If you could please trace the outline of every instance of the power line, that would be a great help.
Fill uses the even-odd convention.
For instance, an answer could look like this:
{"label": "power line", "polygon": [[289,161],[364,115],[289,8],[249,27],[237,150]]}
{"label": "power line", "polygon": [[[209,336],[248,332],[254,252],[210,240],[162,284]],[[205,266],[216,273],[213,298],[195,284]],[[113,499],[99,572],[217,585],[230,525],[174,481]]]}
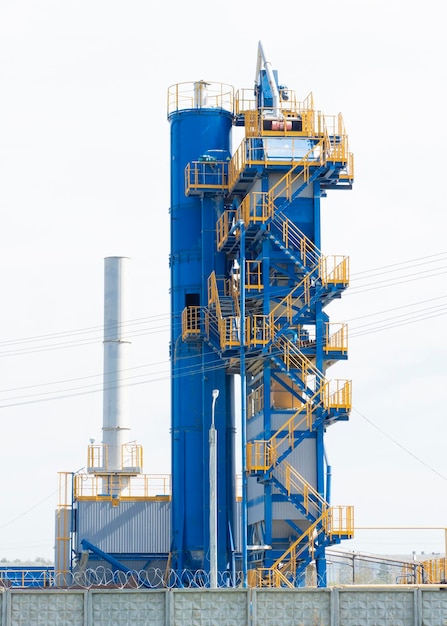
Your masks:
{"label": "power line", "polygon": [[447,477],[442,474],[421,459],[402,444],[393,437],[387,433],[364,415],[364,414],[357,409],[353,408],[354,411],[368,423],[396,445],[403,450],[421,464],[447,482]]}
{"label": "power line", "polygon": [[[0,349],[17,346],[24,346],[26,347],[0,351],[0,357],[5,357],[57,349],[62,349],[88,345],[97,343],[103,340],[103,326],[93,326],[69,331],[61,331],[57,333],[45,334],[0,342]],[[361,281],[367,281],[374,276],[399,271],[405,271],[413,267],[419,267],[425,259],[425,264],[432,263],[447,253],[442,252],[426,257],[421,257],[361,272],[355,275],[344,297],[358,295],[366,292],[433,277],[443,274],[447,271],[447,267],[436,268],[414,273],[370,283]],[[180,318],[181,312],[172,313],[163,313],[152,316],[133,319],[123,323],[122,327],[127,339],[169,331],[170,323],[173,318]],[[54,342],[29,348],[29,344],[47,342]],[[151,327],[147,325],[162,322],[166,322],[166,324]],[[54,343],[59,339],[66,339],[65,342]],[[365,276],[358,280],[355,276]],[[140,325],[146,325],[142,329]],[[82,338],[86,334],[90,336]],[[398,270],[392,268],[402,268]]]}

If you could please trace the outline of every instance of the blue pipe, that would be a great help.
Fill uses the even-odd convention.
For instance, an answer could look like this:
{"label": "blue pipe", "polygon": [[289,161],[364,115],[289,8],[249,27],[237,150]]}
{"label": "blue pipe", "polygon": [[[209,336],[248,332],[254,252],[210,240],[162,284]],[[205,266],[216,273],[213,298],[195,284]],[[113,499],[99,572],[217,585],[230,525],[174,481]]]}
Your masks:
{"label": "blue pipe", "polygon": [[239,220],[238,225],[240,232],[240,368],[241,390],[241,428],[242,462],[242,561],[243,587],[247,587],[247,484],[246,461],[246,382],[245,359],[245,226],[243,220]]}
{"label": "blue pipe", "polygon": [[151,588],[149,584],[141,579],[136,571],[129,568],[113,557],[85,539],[82,539],[80,543],[84,550],[89,550],[102,558],[113,566],[118,570],[136,576],[138,580],[142,585],[146,587]]}

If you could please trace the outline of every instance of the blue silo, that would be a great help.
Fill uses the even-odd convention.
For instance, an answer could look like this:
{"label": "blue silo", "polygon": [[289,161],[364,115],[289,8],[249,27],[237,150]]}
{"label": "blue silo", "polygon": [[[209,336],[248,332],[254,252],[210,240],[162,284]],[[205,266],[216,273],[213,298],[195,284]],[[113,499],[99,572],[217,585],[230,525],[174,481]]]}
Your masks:
{"label": "blue silo", "polygon": [[[231,536],[234,531],[235,481],[235,431],[233,378],[204,337],[204,325],[210,323],[210,319],[205,320],[202,313],[209,300],[209,275],[225,276],[226,255],[216,251],[216,222],[224,211],[222,183],[231,149],[231,131],[233,122],[232,87],[199,82],[174,85],[169,91],[168,117],[171,131],[171,205],[170,209],[171,231],[170,267],[171,275],[171,362],[172,384],[171,400],[172,474],[172,567],[177,570],[209,569],[209,521],[210,515],[209,432],[213,412],[218,437],[217,472],[217,549],[218,571],[224,571],[231,560]],[[191,325],[197,332],[182,337],[182,313],[185,309],[196,318]],[[203,176],[204,186],[196,185],[192,191],[188,185],[189,176]],[[214,389],[219,395],[212,411]]]}

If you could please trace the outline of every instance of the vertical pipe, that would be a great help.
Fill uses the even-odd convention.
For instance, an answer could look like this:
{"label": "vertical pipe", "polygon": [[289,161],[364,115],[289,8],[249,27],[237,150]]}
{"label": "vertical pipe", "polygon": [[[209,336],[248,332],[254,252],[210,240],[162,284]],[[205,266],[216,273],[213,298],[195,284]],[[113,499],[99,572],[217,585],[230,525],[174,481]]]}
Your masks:
{"label": "vertical pipe", "polygon": [[212,417],[211,426],[209,432],[209,469],[210,491],[210,583],[210,588],[217,588],[217,497],[217,431],[215,427],[214,413],[216,400],[219,394],[219,390],[213,388],[212,395]]}
{"label": "vertical pipe", "polygon": [[238,223],[240,230],[240,331],[240,368],[241,390],[241,435],[242,457],[242,529],[242,561],[243,587],[247,587],[247,485],[246,462],[246,383],[245,360],[245,224],[241,219]]}
{"label": "vertical pipe", "polygon": [[127,297],[128,267],[129,259],[125,257],[106,257],[105,261],[104,284],[104,361],[103,384],[103,426],[102,430],[104,450],[106,455],[106,466],[108,471],[119,471],[122,467],[121,453],[123,444],[128,440],[129,427],[128,420],[128,395],[124,383],[124,379],[130,342],[123,339],[123,322],[127,321]]}
{"label": "vertical pipe", "polygon": [[332,471],[331,466],[327,466],[327,488],[326,486],[327,491],[326,495],[326,499],[329,504],[331,503],[331,487]]}

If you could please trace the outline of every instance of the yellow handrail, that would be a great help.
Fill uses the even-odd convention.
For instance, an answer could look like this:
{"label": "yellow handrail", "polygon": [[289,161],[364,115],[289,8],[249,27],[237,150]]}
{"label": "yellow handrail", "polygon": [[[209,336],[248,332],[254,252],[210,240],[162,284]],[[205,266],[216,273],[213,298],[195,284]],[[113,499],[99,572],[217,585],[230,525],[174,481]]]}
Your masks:
{"label": "yellow handrail", "polygon": [[315,378],[314,386],[319,385],[323,386],[326,382],[323,374],[297,347],[291,340],[284,336],[280,336],[274,344],[280,348],[280,354],[288,371],[292,369],[297,369],[301,370],[303,383],[310,375]]}
{"label": "yellow handrail", "polygon": [[346,380],[334,379],[336,380],[327,381],[323,387],[322,391],[323,405],[325,409],[338,409],[350,411],[352,407],[352,384],[350,380]]}
{"label": "yellow handrail", "polygon": [[158,498],[163,499],[169,498],[171,493],[171,479],[170,475],[149,475],[139,474],[131,477],[118,474],[113,475],[113,483],[115,488],[112,493],[105,492],[104,483],[105,479],[104,476],[95,474],[75,474],[73,480],[73,498],[81,500],[113,500],[114,494],[119,493],[120,500],[126,500],[130,501],[154,499]]}
{"label": "yellow handrail", "polygon": [[231,228],[236,221],[237,211],[233,209],[229,209],[224,211],[217,221],[217,248],[220,252],[228,238],[229,232]]}
{"label": "yellow handrail", "polygon": [[[317,246],[307,237],[302,232],[292,221],[285,217],[282,221],[282,238],[286,248],[294,247],[298,249],[300,253],[300,257],[304,267],[308,266],[309,264],[313,265],[318,264],[321,253]],[[278,221],[281,223],[281,217]]]}
{"label": "yellow handrail", "polygon": [[274,328],[276,323],[283,317],[286,317],[287,321],[292,323],[294,315],[293,312],[294,307],[299,306],[300,309],[310,304],[310,294],[311,280],[316,272],[315,268],[307,274],[277,305],[273,308],[268,316],[271,327]]}
{"label": "yellow handrail", "polygon": [[352,394],[351,381],[343,380],[324,381],[320,389],[316,390],[313,396],[304,403],[268,440],[254,440],[247,443],[246,454],[247,471],[268,471],[277,466],[278,459],[294,448],[297,431],[304,427],[309,431],[313,430],[314,415],[316,408],[321,407],[327,410],[332,409],[338,409],[350,411],[352,407]]}
{"label": "yellow handrail", "polygon": [[215,161],[211,162],[203,161],[194,161],[187,164],[185,168],[185,195],[189,195],[192,190],[207,190],[228,191],[228,185],[227,162],[223,161]]}
{"label": "yellow handrail", "polygon": [[[119,470],[124,471],[128,468],[141,468],[143,465],[143,450],[142,446],[134,443],[128,443],[126,444],[122,444],[120,450],[120,465]],[[88,446],[88,454],[87,465],[90,470],[109,470],[109,446],[105,444],[93,444]]]}
{"label": "yellow handrail", "polygon": [[264,408],[264,385],[262,384],[252,391],[247,397],[247,418],[250,419]]}
{"label": "yellow handrail", "polygon": [[254,440],[247,443],[246,452],[247,471],[267,471],[273,468],[276,464],[279,457],[288,450],[292,450],[295,442],[295,433],[301,426],[305,426],[308,430],[312,430],[312,417],[315,406],[312,406],[311,399],[304,404],[267,440]]}
{"label": "yellow handrail", "polygon": [[222,109],[233,113],[234,109],[234,88],[230,85],[223,83],[196,81],[175,84],[169,87],[167,97],[167,110],[169,115],[177,111],[190,109],[209,108]]}
{"label": "yellow handrail", "polygon": [[[323,350],[327,353],[336,351],[345,354],[348,352],[348,325],[345,323],[339,323],[327,322],[325,325],[325,338]],[[335,332],[331,332],[332,328],[338,326],[339,328]]]}
{"label": "yellow handrail", "polygon": [[283,462],[276,470],[276,476],[283,479],[282,483],[289,495],[295,495],[299,494],[303,495],[303,505],[307,513],[310,513],[311,506],[315,508],[313,515],[319,516],[330,506],[327,502],[297,470],[287,462]]}
{"label": "yellow handrail", "polygon": [[401,584],[444,584],[447,579],[447,558],[443,557],[433,559],[429,559],[421,561],[416,561],[412,563],[404,564],[402,568],[403,573],[402,576]]}
{"label": "yellow handrail", "polygon": [[323,286],[334,285],[338,285],[349,286],[349,257],[338,255],[331,255],[326,257],[321,257],[319,261],[319,276],[321,279]]}
{"label": "yellow handrail", "polygon": [[198,306],[188,306],[183,309],[182,314],[182,339],[184,342],[187,338],[200,335],[201,331],[201,327],[202,307]]}
{"label": "yellow handrail", "polygon": [[[285,585],[294,588],[293,579],[295,578],[298,558],[305,552],[309,551],[312,557],[314,550],[314,538],[315,532],[320,526],[328,537],[343,536],[351,539],[354,534],[354,515],[352,506],[339,506],[331,507],[327,506],[319,518],[306,529],[269,568],[256,568],[256,575],[251,575],[249,579],[252,583],[256,582],[257,586],[278,587]],[[290,573],[292,580],[287,579],[286,573]]]}

